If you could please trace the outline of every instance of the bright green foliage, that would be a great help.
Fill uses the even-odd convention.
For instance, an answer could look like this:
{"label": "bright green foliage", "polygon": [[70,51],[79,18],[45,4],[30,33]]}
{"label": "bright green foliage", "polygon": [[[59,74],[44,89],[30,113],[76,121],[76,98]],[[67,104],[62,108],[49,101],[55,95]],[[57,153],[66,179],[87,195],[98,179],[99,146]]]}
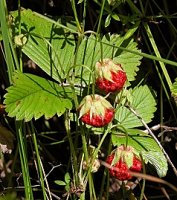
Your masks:
{"label": "bright green foliage", "polygon": [[55,182],[56,184],[61,186],[65,186],[65,190],[68,191],[69,191],[70,187],[71,178],[68,172],[67,172],[64,177],[64,181],[60,180],[56,180]]}
{"label": "bright green foliage", "polygon": [[[115,34],[116,35],[105,35],[102,39],[102,46],[103,50],[102,55],[103,58],[113,58],[116,62],[121,63],[122,67],[125,69],[127,76],[128,80],[131,81],[135,80],[136,72],[138,70],[137,66],[140,65],[140,61],[141,57],[131,53],[119,51],[118,47],[124,44],[124,38],[119,35]],[[100,42],[96,41],[95,37],[93,35],[89,37],[85,37],[80,46],[78,53],[77,62],[78,66],[84,65],[81,69],[81,67],[76,68],[76,73],[78,74],[82,74],[82,78],[85,80],[88,80],[90,69],[94,69],[96,62],[101,60]],[[132,49],[137,50],[136,46],[138,45],[132,41],[131,41],[127,44],[127,48],[131,48]]]}
{"label": "bright green foliage", "polygon": [[[142,57],[138,55],[133,54],[129,52],[124,51],[119,55],[114,58],[114,59],[116,62],[121,63],[121,64],[123,68],[126,72],[128,80],[128,81],[132,81],[135,80],[136,72],[139,70],[138,67],[141,63],[140,60]],[[128,43],[127,48],[127,49],[136,50],[136,51],[138,50],[137,47],[137,43],[133,42],[133,40],[132,40]]]}
{"label": "bright green foliage", "polygon": [[[152,119],[156,110],[156,101],[151,91],[147,85],[143,85],[145,86],[136,87],[133,89],[131,94],[132,96],[132,101],[130,106],[135,110],[138,116],[139,116],[147,123],[151,122]],[[121,106],[117,111],[115,115],[115,118],[118,122],[119,123],[126,128],[130,128],[142,126],[142,124],[138,117],[133,114],[129,109],[124,106]]]}
{"label": "bright green foliage", "polygon": [[21,120],[30,121],[33,117],[36,119],[40,118],[43,114],[47,118],[53,117],[56,113],[59,116],[64,113],[66,109],[71,109],[72,107],[71,99],[72,97],[70,88],[61,86],[55,83],[34,75],[28,74],[24,74],[20,72],[16,72],[13,78],[14,84],[7,89],[8,93],[5,96],[6,112],[8,112],[8,116],[12,117],[16,117],[17,120]]}
{"label": "bright green foliage", "polygon": [[[166,175],[168,168],[167,161],[159,146],[158,145],[152,137],[145,133],[140,130],[136,129],[127,129],[128,139],[128,146],[132,146],[136,150],[137,154],[141,154],[145,163],[149,163],[148,162],[154,166],[159,176],[162,177]],[[117,132],[114,134],[112,134],[112,141],[114,146],[119,146],[123,144],[126,145],[126,134],[122,132]]]}
{"label": "bright green foliage", "polygon": [[[100,42],[96,41],[96,37],[92,35],[88,37],[86,36],[82,36],[82,40],[77,53],[77,59],[75,63],[74,61],[76,46],[75,40],[73,34],[69,34],[64,28],[59,28],[50,21],[48,21],[35,13],[29,10],[23,10],[21,13],[22,29],[22,33],[26,35],[28,39],[27,43],[22,48],[23,53],[27,55],[32,60],[43,70],[49,75],[56,80],[60,82],[64,79],[73,75],[73,70],[75,77],[75,82],[80,83],[81,80],[88,84],[88,81],[93,81],[89,78],[91,77],[91,73],[94,69],[95,63],[101,59],[101,53],[103,58],[114,58],[117,62],[121,63],[127,74],[128,80],[131,81],[135,80],[136,72],[140,63],[141,56],[130,53],[123,51],[119,51],[118,47],[122,45],[133,50],[138,51],[137,47],[137,43],[133,42],[134,41],[125,40],[126,38],[116,34],[112,35],[105,35],[102,39],[102,46],[103,52],[101,52]],[[16,13],[13,13],[14,17],[16,16]],[[18,23],[14,25],[17,27]]]}
{"label": "bright green foliage", "polygon": [[[48,21],[30,10],[23,10],[21,13],[22,33],[27,36],[28,40],[25,46],[23,46],[22,51],[43,70],[49,75],[56,80],[60,82],[67,76],[68,72],[72,66],[73,60],[73,56],[75,49],[75,43],[74,36],[65,32],[64,29],[58,27],[51,22]],[[16,11],[12,16],[16,16]],[[15,24],[16,27],[19,24]]]}

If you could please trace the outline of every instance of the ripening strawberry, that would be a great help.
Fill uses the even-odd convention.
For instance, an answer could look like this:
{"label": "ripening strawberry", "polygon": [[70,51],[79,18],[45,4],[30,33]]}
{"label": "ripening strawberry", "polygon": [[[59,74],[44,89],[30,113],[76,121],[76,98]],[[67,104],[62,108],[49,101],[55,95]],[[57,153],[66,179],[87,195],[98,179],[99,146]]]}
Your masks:
{"label": "ripening strawberry", "polygon": [[96,127],[102,127],[110,123],[112,120],[114,116],[114,109],[110,103],[103,97],[99,95],[95,94],[96,95],[87,95],[81,102],[78,109],[79,113],[79,116],[80,120],[86,124]]}
{"label": "ripening strawberry", "polygon": [[98,88],[108,93],[109,92],[113,92],[120,91],[123,87],[124,86],[127,79],[126,73],[123,70],[120,64],[115,63],[112,59],[106,58],[107,59],[103,59],[103,61],[97,62],[95,67],[96,71],[96,84]]}
{"label": "ripening strawberry", "polygon": [[119,147],[108,156],[106,162],[111,165],[110,170],[109,168],[110,175],[122,181],[131,179],[132,177],[130,173],[129,174],[129,170],[138,172],[141,171],[142,165],[141,160],[135,155],[133,151],[134,151],[133,147],[127,146],[129,147],[124,147],[124,145],[122,145]]}

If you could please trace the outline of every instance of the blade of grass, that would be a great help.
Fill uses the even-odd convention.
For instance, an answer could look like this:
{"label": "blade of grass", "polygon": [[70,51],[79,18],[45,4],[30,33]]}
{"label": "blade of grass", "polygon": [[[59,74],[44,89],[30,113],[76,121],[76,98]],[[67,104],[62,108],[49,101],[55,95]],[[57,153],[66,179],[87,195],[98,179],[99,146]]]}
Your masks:
{"label": "blade of grass", "polygon": [[9,78],[9,82],[11,83],[12,82],[12,78],[13,72],[15,69],[14,61],[13,60],[13,56],[11,51],[10,42],[9,44],[10,39],[8,25],[7,20],[6,20],[8,16],[7,11],[6,3],[5,0],[1,0],[0,3],[0,21],[2,34],[2,38],[4,46],[5,56],[5,60],[7,64],[7,70]]}
{"label": "blade of grass", "polygon": [[22,127],[23,126],[22,121],[17,121],[19,122],[16,122],[17,141],[18,141],[19,149],[20,158],[21,162],[22,172],[25,189],[25,195],[26,199],[32,200],[34,199],[31,184],[29,170],[27,156],[26,141],[26,137],[25,139],[23,132],[24,134]]}
{"label": "blade of grass", "polygon": [[[155,41],[152,33],[149,26],[147,25],[149,24],[144,24],[144,27],[148,36],[148,40],[149,39],[151,44],[156,56],[160,58],[161,58],[161,56]],[[172,83],[169,75],[165,65],[164,62],[159,61],[159,63],[163,72],[165,78],[170,89],[171,89],[172,85]]]}
{"label": "blade of grass", "polygon": [[[32,138],[34,146],[35,154],[36,154],[37,164],[38,169],[39,173],[40,181],[43,194],[43,199],[46,200],[47,195],[46,192],[45,188],[44,179],[43,171],[41,165],[42,162],[41,161],[39,152],[37,138],[36,139],[35,129],[33,124],[31,121],[30,125],[31,123]],[[50,194],[50,199],[52,199],[51,195]]]}
{"label": "blade of grass", "polygon": [[[126,48],[119,46],[114,46],[114,48],[120,49],[120,50],[129,52],[134,54],[139,55],[146,58],[153,60],[159,61],[164,63],[167,64],[177,67],[177,62],[166,59],[156,56],[151,55],[146,53],[142,53],[138,51],[136,51]],[[112,46],[113,48],[113,45],[103,42],[101,43],[105,44],[109,46]]]}
{"label": "blade of grass", "polygon": [[[166,96],[172,112],[174,116],[175,120],[177,120],[176,114],[174,110],[175,110],[171,102],[170,97],[170,96],[167,89],[162,76],[160,71],[158,67],[156,62],[155,61],[154,59],[153,62],[156,69],[158,75],[162,86]],[[147,39],[144,33],[142,34],[145,42],[147,46],[149,52],[151,52],[150,47],[148,43]],[[163,120],[161,119],[160,119],[161,121]]]}
{"label": "blade of grass", "polygon": [[[12,39],[9,27],[9,22],[7,21],[8,17],[8,12],[6,2],[5,0],[1,0],[0,3],[0,20],[1,26],[2,36],[4,51],[4,55],[7,66],[7,70],[9,82],[10,84],[12,83],[12,79],[13,73],[15,69],[19,69],[19,66],[15,50],[13,46]],[[25,191],[25,195],[26,199],[34,200],[33,199],[33,193],[31,185],[30,177],[29,172],[27,154],[26,143],[26,139],[24,136],[23,128],[24,123],[20,121],[21,122],[15,122],[17,139],[20,157],[21,166],[22,170],[24,185]]]}

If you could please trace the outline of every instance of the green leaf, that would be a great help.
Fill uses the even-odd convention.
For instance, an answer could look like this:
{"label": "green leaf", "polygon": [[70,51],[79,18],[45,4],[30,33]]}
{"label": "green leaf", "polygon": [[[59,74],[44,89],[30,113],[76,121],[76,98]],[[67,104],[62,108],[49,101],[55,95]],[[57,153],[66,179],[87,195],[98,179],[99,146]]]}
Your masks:
{"label": "green leaf", "polygon": [[109,14],[106,18],[105,23],[105,27],[108,27],[110,25],[111,19],[111,14]]}
{"label": "green leaf", "polygon": [[[21,15],[22,33],[27,39],[27,43],[23,46],[22,51],[32,60],[44,71],[51,77],[59,82],[63,82],[67,78],[73,75],[73,70],[75,77],[75,83],[79,83],[79,85],[82,80],[85,85],[92,82],[91,77],[91,73],[93,73],[96,62],[100,61],[101,57],[100,42],[96,41],[96,37],[92,35],[88,37],[87,36],[83,36],[82,40],[77,52],[77,58],[76,63],[74,62],[75,56],[76,44],[74,35],[68,31],[68,30],[62,23],[61,18],[58,23],[48,18],[40,15],[30,10],[22,10]],[[129,81],[133,81],[135,79],[136,73],[138,70],[138,66],[140,63],[141,56],[126,52],[117,50],[117,47],[123,46],[131,49],[137,51],[137,43],[133,42],[133,40],[125,42],[126,37],[115,34],[111,35],[107,34],[101,39],[103,50],[103,58],[114,58],[114,60],[122,64],[122,66],[125,70]],[[18,13],[12,13],[14,20],[13,32],[18,33]],[[60,24],[61,27],[57,26],[56,23]]]}
{"label": "green leaf", "polygon": [[61,180],[58,180],[54,181],[56,184],[62,186],[66,186],[66,183],[63,181]]}
{"label": "green leaf", "polygon": [[[131,106],[142,119],[147,123],[151,122],[152,119],[156,110],[156,101],[151,91],[147,85],[143,85],[145,86],[135,87],[132,91],[132,102]],[[119,123],[126,128],[130,128],[142,126],[142,124],[138,117],[133,114],[129,109],[123,106],[121,106],[117,111],[115,115],[115,118],[118,122]]]}
{"label": "green leaf", "polygon": [[[134,147],[137,152],[148,151],[152,150],[152,147],[154,151],[159,151],[159,147],[156,143],[154,139],[149,135],[138,129],[127,129],[128,137],[128,145]],[[119,132],[113,132],[112,137],[112,141],[114,146],[119,146],[123,144],[126,144],[126,134],[121,131]]]}
{"label": "green leaf", "polygon": [[36,119],[40,118],[44,114],[46,118],[50,118],[56,114],[59,116],[63,114],[66,110],[72,108],[72,104],[71,99],[72,99],[72,95],[71,91],[69,87],[63,87],[53,82],[37,76],[30,74],[24,74],[17,71],[13,78],[14,82],[13,85],[7,88],[8,93],[5,96],[6,111],[10,117],[16,117],[17,120],[21,120],[30,121],[33,117]]}
{"label": "green leaf", "polygon": [[[125,70],[127,75],[128,81],[132,81],[135,80],[136,72],[140,69],[137,67],[141,64],[140,59],[142,59],[142,57],[129,52],[124,51],[120,53],[116,56],[116,54],[114,60],[122,65],[123,69]],[[136,51],[138,51],[137,47],[137,43],[133,42],[133,40],[132,40],[127,44],[126,48],[129,49]],[[129,34],[125,35],[125,39],[129,36],[127,35]]]}
{"label": "green leaf", "polygon": [[[141,56],[130,53],[123,51],[117,51],[116,47],[123,45],[129,48],[133,49],[137,51],[137,43],[133,42],[133,40],[132,40],[127,44],[123,44],[124,40],[124,37],[120,37],[122,36],[116,34],[112,35],[107,34],[102,38],[103,58],[113,58],[116,62],[121,63],[122,66],[126,72],[128,80],[131,81],[135,80],[136,72],[138,71],[138,67],[136,66],[140,65],[140,62]],[[77,78],[81,79],[81,78],[88,82],[90,76],[90,72],[92,68],[93,70],[96,63],[96,62],[101,60],[100,42],[95,42],[96,38],[92,35],[89,37],[85,37],[82,42],[80,46],[78,51],[77,62],[77,66],[75,73]]]}
{"label": "green leaf", "polygon": [[68,172],[65,174],[65,175],[64,179],[67,184],[70,183],[71,178]]}
{"label": "green leaf", "polygon": [[[134,147],[136,155],[137,154],[141,154],[145,163],[151,163],[155,168],[159,176],[162,177],[166,175],[168,168],[167,161],[165,157],[160,148],[153,138],[149,135],[145,133],[140,130],[136,129],[127,129],[128,138],[128,142],[127,145],[130,146]],[[112,134],[111,138],[114,146],[119,146],[123,144],[126,145],[126,134],[122,132],[118,132]]]}
{"label": "green leaf", "polygon": [[[21,13],[22,33],[27,36],[28,40],[26,44],[22,49],[23,53],[25,54],[32,60],[44,71],[49,75],[56,80],[60,82],[65,79],[69,72],[73,64],[74,55],[75,47],[75,40],[73,35],[67,33],[63,28],[59,28],[50,21],[47,20],[36,13],[29,10],[22,10]],[[12,16],[16,17],[14,22],[15,24],[14,30],[18,27],[17,13],[16,12]]]}
{"label": "green leaf", "polygon": [[149,151],[147,152],[143,151],[142,154],[143,159],[147,160],[150,163],[154,166],[156,170],[158,175],[160,176],[158,177],[162,177],[166,176],[168,168],[167,160],[166,159],[163,153],[159,151],[157,152],[156,152],[152,150],[153,151]]}
{"label": "green leaf", "polygon": [[119,21],[120,21],[120,19],[119,17],[116,13],[112,13],[111,16],[114,20]]}

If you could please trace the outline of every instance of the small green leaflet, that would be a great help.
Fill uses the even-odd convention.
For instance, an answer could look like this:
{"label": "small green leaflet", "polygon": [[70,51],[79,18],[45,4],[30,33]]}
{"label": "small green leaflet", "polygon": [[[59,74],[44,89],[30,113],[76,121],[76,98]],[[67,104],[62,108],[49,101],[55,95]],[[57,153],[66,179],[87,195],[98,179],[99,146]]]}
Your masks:
{"label": "small green leaflet", "polygon": [[10,117],[16,117],[17,120],[21,120],[30,121],[33,117],[36,119],[40,118],[43,114],[47,118],[51,118],[56,114],[59,116],[63,114],[66,110],[72,108],[72,95],[70,87],[63,87],[58,84],[43,78],[30,74],[17,71],[14,75],[13,79],[14,81],[13,85],[7,88],[7,92],[5,96],[4,104],[6,105],[6,111]]}
{"label": "small green leaflet", "polygon": [[[159,176],[162,177],[166,175],[168,168],[167,161],[159,146],[158,145],[152,137],[140,130],[136,129],[127,129],[128,139],[128,143],[127,145],[134,147],[135,150],[137,154],[141,154],[145,163],[149,163],[148,162],[154,166]],[[112,134],[111,138],[114,146],[119,146],[123,144],[126,145],[126,134],[121,131],[120,131]]]}
{"label": "small green leaflet", "polygon": [[[156,110],[156,101],[154,96],[152,92],[147,85],[143,85],[145,86],[136,87],[133,89],[131,93],[132,97],[132,101],[130,107],[132,107],[141,118],[147,123],[151,122],[152,119]],[[115,118],[118,122],[119,123],[126,128],[132,128],[142,126],[142,124],[138,117],[133,114],[130,110],[123,105],[116,111]]]}

